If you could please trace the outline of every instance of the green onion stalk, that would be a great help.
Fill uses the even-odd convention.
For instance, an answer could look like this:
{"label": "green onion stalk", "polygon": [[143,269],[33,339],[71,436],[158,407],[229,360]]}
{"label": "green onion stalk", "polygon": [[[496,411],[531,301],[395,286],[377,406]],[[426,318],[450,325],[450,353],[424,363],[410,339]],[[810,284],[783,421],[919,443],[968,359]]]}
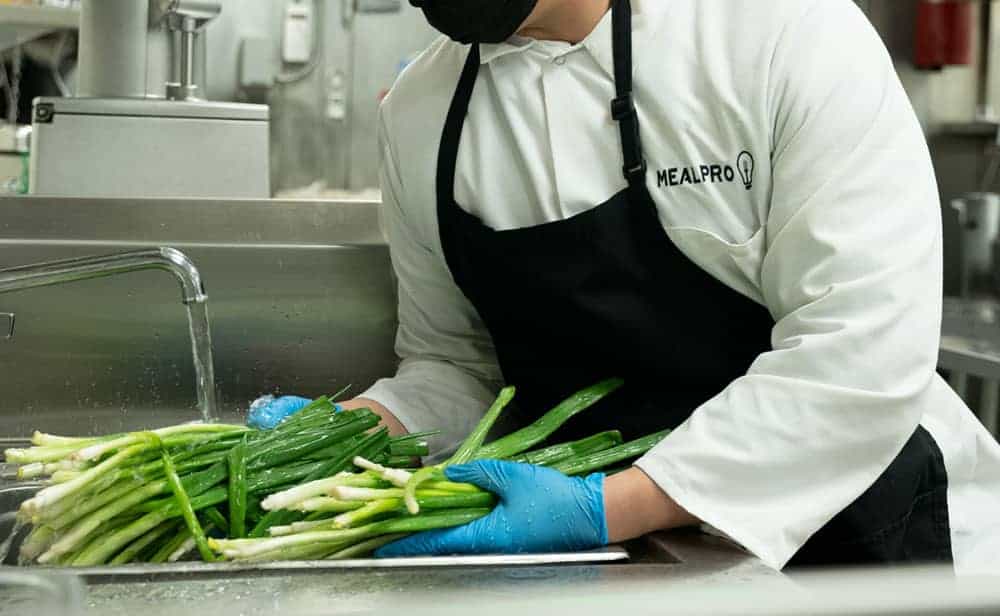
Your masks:
{"label": "green onion stalk", "polygon": [[488,443],[488,434],[516,394],[514,387],[504,388],[470,435],[444,464],[418,469],[420,459],[431,453],[427,441],[436,431],[390,438],[379,417],[368,408],[337,412],[332,397],[321,397],[271,431],[259,431],[240,426],[189,424],[149,431],[82,438],[36,433],[29,448],[6,450],[6,460],[17,465],[20,478],[36,480],[48,478],[50,484],[22,505],[17,518],[32,528],[21,547],[19,561],[54,566],[122,565],[134,562],[163,563],[189,558],[251,561],[358,558],[411,533],[462,525],[486,515],[496,506],[497,497],[473,485],[449,481],[443,471],[449,466],[488,458],[548,466],[571,476],[622,466],[658,445],[669,432],[660,432],[625,444],[619,431],[605,431],[577,441],[536,448],[567,422],[622,386],[621,380],[611,378],[571,396],[528,426]]}
{"label": "green onion stalk", "polygon": [[[21,547],[20,562],[53,565],[88,566],[134,562],[166,562],[196,549],[201,560],[216,559],[207,538],[242,539],[248,534],[247,524],[263,525],[264,533],[273,521],[259,504],[279,490],[353,469],[352,459],[359,455],[388,460],[392,445],[398,457],[425,454],[427,434],[389,440],[384,428],[368,434],[380,421],[368,408],[338,413],[328,398],[312,405],[309,411],[269,433],[238,426],[187,424],[150,431],[82,438],[35,433],[31,448],[6,450],[6,461],[19,465],[20,476],[27,479],[50,478],[50,485],[25,502],[17,514],[21,522],[32,526]],[[351,481],[346,482],[374,487],[387,487],[379,481]],[[290,512],[297,520],[303,513]]]}

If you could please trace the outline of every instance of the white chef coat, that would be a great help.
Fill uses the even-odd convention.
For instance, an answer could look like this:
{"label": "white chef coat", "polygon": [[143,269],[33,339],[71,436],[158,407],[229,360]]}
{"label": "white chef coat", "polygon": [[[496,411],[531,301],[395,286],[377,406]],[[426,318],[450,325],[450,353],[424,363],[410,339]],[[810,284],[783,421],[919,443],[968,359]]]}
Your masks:
{"label": "white chef coat", "polygon": [[[635,94],[650,171],[647,179],[662,225],[679,250],[725,284],[766,306],[774,318],[773,351],[760,356],[747,373],[706,404],[637,465],[683,507],[780,569],[813,534],[864,493],[922,424],[941,447],[949,478],[948,502],[956,568],[963,573],[1000,568],[1000,447],[936,373],[942,302],[942,243],[939,199],[926,142],[884,46],[865,18],[850,0],[634,0]],[[455,446],[482,416],[502,380],[491,339],[476,311],[453,281],[444,258],[437,226],[435,178],[440,135],[468,48],[441,38],[402,75],[381,109],[384,221],[399,285],[398,373],[362,394],[385,405],[411,430],[445,429],[439,447]],[[482,48],[482,65],[459,152],[456,185],[457,203],[496,229],[514,229],[565,219],[604,202],[625,187],[618,130],[608,111],[614,92],[610,14],[580,45],[520,39]],[[677,323],[677,327],[712,327],[711,323]]]}

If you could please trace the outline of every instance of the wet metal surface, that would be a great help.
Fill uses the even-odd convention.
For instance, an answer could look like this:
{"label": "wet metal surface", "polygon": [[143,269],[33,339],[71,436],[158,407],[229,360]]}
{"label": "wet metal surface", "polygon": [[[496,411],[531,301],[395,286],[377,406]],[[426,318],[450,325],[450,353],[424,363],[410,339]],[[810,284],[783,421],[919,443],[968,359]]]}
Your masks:
{"label": "wet metal surface", "polygon": [[192,614],[260,616],[274,614],[285,616],[406,613],[412,616],[490,616],[571,614],[578,616],[617,614],[632,616],[667,614],[674,616],[829,616],[850,615],[879,616],[964,616],[1000,614],[1000,589],[995,578],[970,578],[956,582],[949,569],[913,569],[838,571],[788,577],[738,564],[721,570],[695,565],[688,568],[631,569],[622,565],[597,566],[470,569],[389,572],[376,570],[311,576],[243,577],[221,580],[180,580],[167,582],[93,585],[77,593],[77,604],[55,612],[38,608],[52,605],[59,592],[45,600],[30,594],[30,587],[5,587],[0,569],[0,614],[24,613],[14,608],[29,608],[32,614],[141,614],[145,615]]}
{"label": "wet metal surface", "polygon": [[[94,582],[87,590],[88,613],[149,615],[198,612],[218,614],[301,614],[380,613],[420,602],[422,597],[438,607],[460,603],[470,596],[501,602],[532,592],[581,593],[627,592],[631,586],[647,583],[674,585],[694,582],[748,584],[763,580],[784,580],[782,576],[722,540],[695,533],[680,533],[656,537],[645,550],[647,560],[623,564],[523,566],[490,566],[412,567],[400,569],[366,568],[331,571],[320,574],[300,572],[293,574],[264,571],[211,579],[196,576],[152,582]],[[662,551],[659,562],[654,562],[655,553]]]}
{"label": "wet metal surface", "polygon": [[[726,541],[690,531],[654,535],[628,545],[629,562],[570,564],[536,564],[549,556],[510,557],[438,558],[432,567],[418,560],[386,561],[361,560],[332,563],[219,564],[186,563],[181,566],[129,566],[111,570],[64,570],[0,567],[0,573],[34,574],[73,573],[86,583],[85,604],[87,614],[157,616],[161,614],[206,613],[216,615],[380,613],[422,601],[433,607],[460,602],[471,596],[499,601],[533,593],[626,593],[631,586],[653,583],[665,587],[694,582],[701,583],[746,585],[765,580],[786,579]],[[14,586],[0,584],[0,594],[6,597],[8,606],[29,605],[39,601],[38,585]],[[613,548],[584,558],[622,558],[623,549]],[[13,491],[7,487],[7,501],[14,501]],[[16,490],[21,498],[32,491]]]}

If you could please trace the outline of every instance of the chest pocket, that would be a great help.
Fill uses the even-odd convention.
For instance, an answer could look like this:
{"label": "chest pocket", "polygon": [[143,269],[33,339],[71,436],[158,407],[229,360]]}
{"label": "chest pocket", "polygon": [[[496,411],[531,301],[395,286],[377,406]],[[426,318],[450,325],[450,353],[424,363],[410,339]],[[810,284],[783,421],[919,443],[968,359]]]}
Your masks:
{"label": "chest pocket", "polygon": [[761,275],[762,263],[766,249],[766,230],[762,227],[743,243],[732,243],[709,231],[693,227],[669,227],[665,230],[668,236],[687,257],[723,283],[756,302],[764,305],[761,289]]}

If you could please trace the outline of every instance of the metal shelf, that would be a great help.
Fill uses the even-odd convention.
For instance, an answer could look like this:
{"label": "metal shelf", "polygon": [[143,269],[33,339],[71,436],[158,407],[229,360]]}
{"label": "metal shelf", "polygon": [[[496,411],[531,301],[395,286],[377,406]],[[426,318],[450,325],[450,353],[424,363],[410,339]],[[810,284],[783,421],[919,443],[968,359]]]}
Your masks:
{"label": "metal shelf", "polygon": [[940,367],[946,370],[955,371],[989,379],[1000,379],[1000,303],[990,299],[967,300],[954,297],[945,297],[944,302]]}
{"label": "metal shelf", "polygon": [[66,29],[77,29],[79,25],[79,10],[75,8],[59,8],[39,6],[5,5],[0,3],[0,50],[8,49],[25,43],[55,30]]}
{"label": "metal shelf", "polygon": [[941,132],[946,135],[961,137],[971,137],[978,138],[997,139],[1000,134],[1000,124],[993,121],[975,121],[964,123],[952,123],[946,124],[941,127]]}

